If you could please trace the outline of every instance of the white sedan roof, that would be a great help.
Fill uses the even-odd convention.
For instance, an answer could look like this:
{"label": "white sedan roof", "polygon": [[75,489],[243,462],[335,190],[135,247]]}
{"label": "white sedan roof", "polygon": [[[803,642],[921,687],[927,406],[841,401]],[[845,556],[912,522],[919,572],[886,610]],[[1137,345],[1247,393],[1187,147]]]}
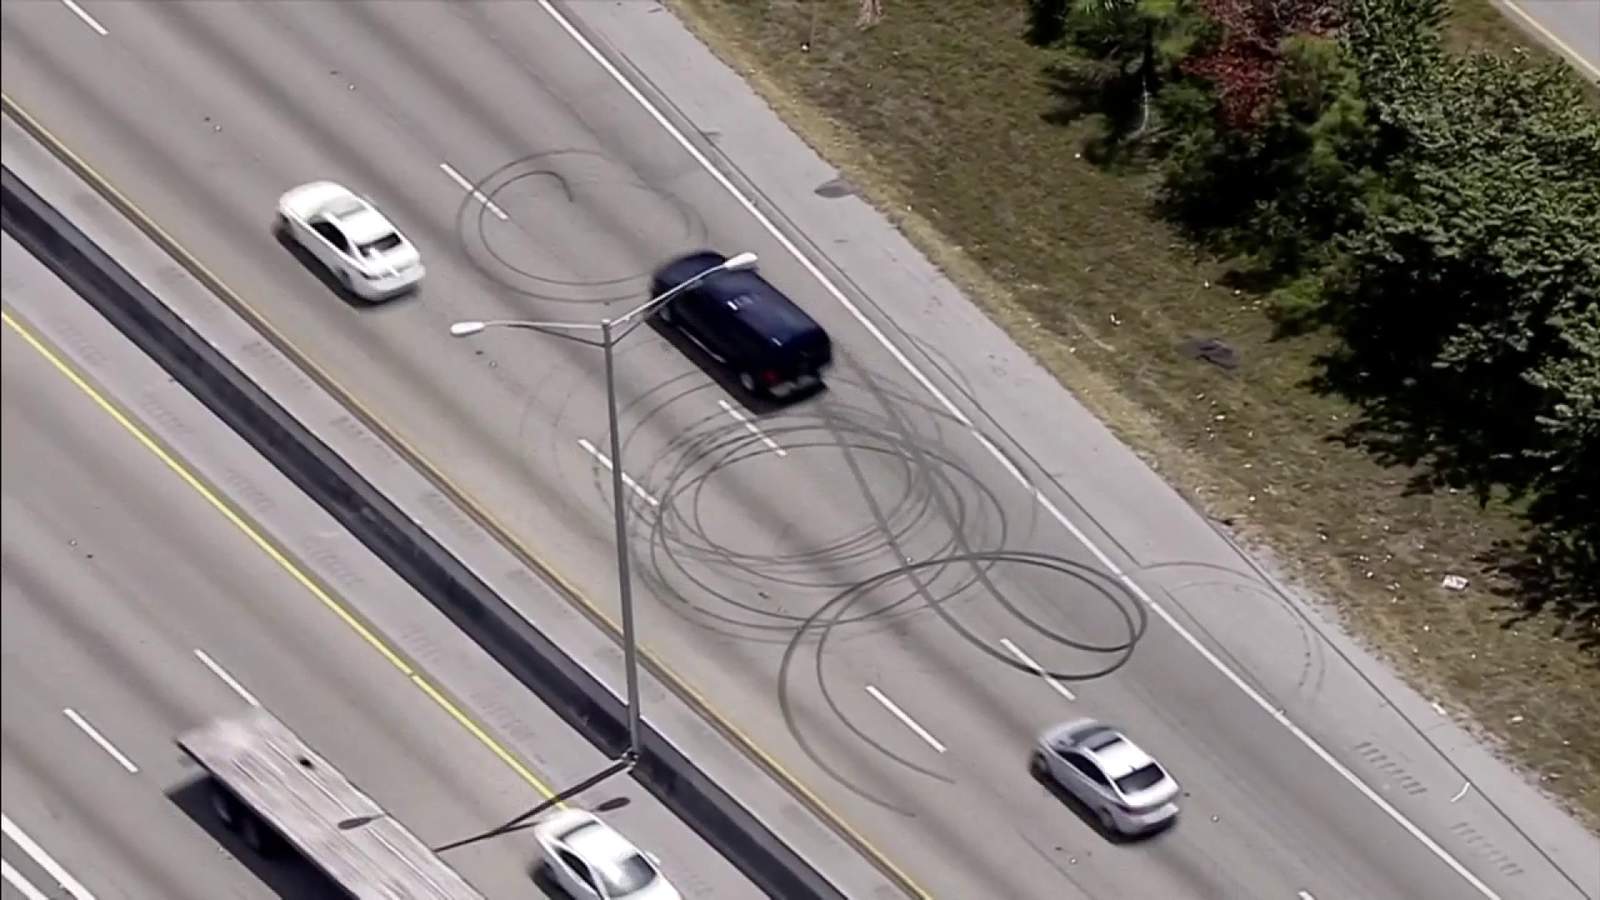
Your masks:
{"label": "white sedan roof", "polygon": [[638,850],[622,835],[599,820],[595,819],[588,824],[582,825],[562,838],[579,856],[597,865],[610,866],[622,860],[639,854]]}
{"label": "white sedan roof", "polygon": [[359,206],[344,213],[331,208],[328,213],[336,219],[341,229],[355,244],[363,244],[397,231],[383,215],[369,205],[362,202]]}
{"label": "white sedan roof", "polygon": [[340,228],[354,243],[365,243],[398,230],[387,218],[362,197],[340,184],[329,181],[316,181],[297,186],[286,193],[279,203],[295,215],[307,219],[319,214],[324,214],[337,221]]}
{"label": "white sedan roof", "polygon": [[1119,735],[1117,740],[1099,746],[1089,751],[1109,778],[1116,780],[1154,762],[1153,758],[1125,737]]}

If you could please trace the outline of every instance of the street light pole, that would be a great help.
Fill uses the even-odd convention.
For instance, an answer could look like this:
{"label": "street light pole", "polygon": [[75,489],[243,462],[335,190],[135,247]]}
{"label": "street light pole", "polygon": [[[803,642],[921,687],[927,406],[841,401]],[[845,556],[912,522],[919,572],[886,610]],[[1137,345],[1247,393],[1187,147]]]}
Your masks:
{"label": "street light pole", "polygon": [[[743,252],[703,271],[641,304],[617,319],[602,319],[600,324],[518,320],[462,321],[450,325],[450,333],[457,337],[469,337],[494,326],[530,330],[600,348],[603,352],[609,436],[610,462],[623,640],[628,724],[628,746],[618,764],[632,766],[641,756],[641,706],[637,672],[637,647],[631,579],[631,562],[627,544],[625,486],[614,363],[614,347],[644,321],[649,314],[679,293],[720,272],[746,270],[754,267],[759,259],[753,252]],[[599,341],[578,336],[578,332],[596,330],[602,334]]]}
{"label": "street light pole", "polygon": [[612,319],[606,318],[601,323],[607,402],[616,549],[622,624],[627,707],[628,747],[624,759],[631,764],[637,762],[641,751],[640,720],[640,700],[637,675],[637,647],[631,581],[631,561],[627,543],[626,510],[617,395],[615,386],[614,346],[612,335]]}

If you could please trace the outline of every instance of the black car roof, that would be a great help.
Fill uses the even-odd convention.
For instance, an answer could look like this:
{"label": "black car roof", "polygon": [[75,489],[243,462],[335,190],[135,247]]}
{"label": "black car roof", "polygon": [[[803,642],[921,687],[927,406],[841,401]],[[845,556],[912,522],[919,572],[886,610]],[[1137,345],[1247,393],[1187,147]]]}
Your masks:
{"label": "black car roof", "polygon": [[765,337],[784,343],[794,337],[820,330],[816,322],[772,285],[752,271],[721,273],[707,280],[703,290],[713,302],[733,305],[735,314],[747,322]]}
{"label": "black car roof", "polygon": [[708,269],[726,261],[726,257],[713,251],[706,250],[689,254],[675,259],[661,267],[656,277],[671,284],[681,283]]}
{"label": "black car roof", "polygon": [[[825,334],[819,324],[795,304],[783,293],[753,270],[721,272],[706,279],[698,289],[713,302],[723,304],[734,303],[733,313],[763,337],[781,346],[798,337],[815,334]],[[666,264],[657,272],[658,288],[681,283],[725,261],[726,257],[714,251],[702,250],[679,257]]]}

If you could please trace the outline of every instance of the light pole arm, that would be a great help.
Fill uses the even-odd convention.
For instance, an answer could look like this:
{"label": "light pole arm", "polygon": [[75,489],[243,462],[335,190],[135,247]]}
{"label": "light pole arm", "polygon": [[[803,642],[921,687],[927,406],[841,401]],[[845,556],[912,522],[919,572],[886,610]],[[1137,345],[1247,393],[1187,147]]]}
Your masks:
{"label": "light pole arm", "polygon": [[452,336],[463,337],[473,335],[492,328],[506,328],[527,330],[596,347],[604,347],[604,339],[598,340],[589,339],[579,336],[578,332],[600,332],[603,336],[606,330],[602,324],[547,321],[505,320],[457,322],[451,326]]}
{"label": "light pole arm", "polygon": [[711,275],[723,269],[720,264],[700,273],[641,304],[613,321],[613,339],[620,340],[637,327],[653,312],[678,294],[699,283]]}
{"label": "light pole arm", "polygon": [[[756,253],[745,251],[710,267],[638,306],[612,321],[614,340],[620,340],[647,318],[649,314],[679,293],[696,285],[713,275],[722,272],[740,271],[753,268],[759,262]],[[620,334],[616,329],[620,326]]]}

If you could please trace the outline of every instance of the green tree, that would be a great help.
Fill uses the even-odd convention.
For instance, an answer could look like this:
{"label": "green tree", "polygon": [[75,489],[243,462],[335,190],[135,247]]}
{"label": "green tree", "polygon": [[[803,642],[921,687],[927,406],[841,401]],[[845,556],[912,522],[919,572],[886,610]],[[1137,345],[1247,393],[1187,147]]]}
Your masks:
{"label": "green tree", "polygon": [[1591,650],[1600,650],[1600,516],[1595,513],[1600,507],[1600,305],[1591,305],[1560,323],[1561,347],[1529,376],[1529,382],[1544,393],[1547,411],[1536,417],[1543,431],[1543,442],[1528,453],[1539,466],[1535,487],[1538,493],[1528,513],[1535,530],[1521,562],[1508,568],[1524,582],[1526,603],[1535,612],[1547,607],[1575,626],[1578,639]]}
{"label": "green tree", "polygon": [[1564,418],[1555,411],[1571,378],[1553,378],[1576,348],[1594,346],[1567,334],[1578,323],[1589,322],[1600,299],[1600,124],[1585,108],[1576,82],[1564,69],[1489,56],[1444,60],[1430,71],[1368,81],[1384,87],[1370,95],[1383,142],[1402,149],[1390,157],[1383,190],[1369,193],[1359,227],[1340,242],[1340,259],[1328,278],[1327,308],[1348,346],[1348,370],[1361,374],[1352,384],[1360,393],[1391,396],[1458,473],[1486,492],[1491,482],[1520,486],[1538,482],[1527,460],[1559,449],[1549,442],[1564,432],[1541,429],[1541,420]]}
{"label": "green tree", "polygon": [[1337,8],[1309,0],[1196,0],[1209,22],[1168,73],[1157,104],[1162,203],[1198,240],[1280,278],[1279,301],[1302,323],[1329,322],[1342,337],[1342,350],[1329,360],[1329,382],[1367,404],[1363,438],[1396,462],[1428,462],[1434,479],[1474,488],[1485,501],[1495,485],[1531,502],[1533,595],[1566,598],[1568,615],[1585,619],[1600,641],[1600,388],[1600,122],[1586,105],[1578,82],[1565,67],[1491,56],[1457,57],[1443,49],[1446,0],[1349,0],[1342,28],[1326,29]]}
{"label": "green tree", "polygon": [[1191,0],[1031,0],[1030,40],[1041,45],[1068,45],[1075,49],[1068,74],[1074,82],[1096,95],[1095,105],[1107,116],[1109,137],[1115,141],[1137,136],[1149,126],[1153,97],[1177,63],[1187,54],[1197,20]]}
{"label": "green tree", "polygon": [[1167,211],[1187,227],[1197,240],[1225,254],[1244,257],[1252,267],[1287,280],[1311,272],[1328,262],[1333,239],[1358,224],[1362,197],[1376,185],[1373,132],[1356,67],[1339,41],[1314,35],[1295,35],[1282,41],[1275,94],[1247,126],[1239,124],[1223,112],[1220,96],[1208,80],[1193,79],[1168,87],[1161,96],[1162,202]]}

